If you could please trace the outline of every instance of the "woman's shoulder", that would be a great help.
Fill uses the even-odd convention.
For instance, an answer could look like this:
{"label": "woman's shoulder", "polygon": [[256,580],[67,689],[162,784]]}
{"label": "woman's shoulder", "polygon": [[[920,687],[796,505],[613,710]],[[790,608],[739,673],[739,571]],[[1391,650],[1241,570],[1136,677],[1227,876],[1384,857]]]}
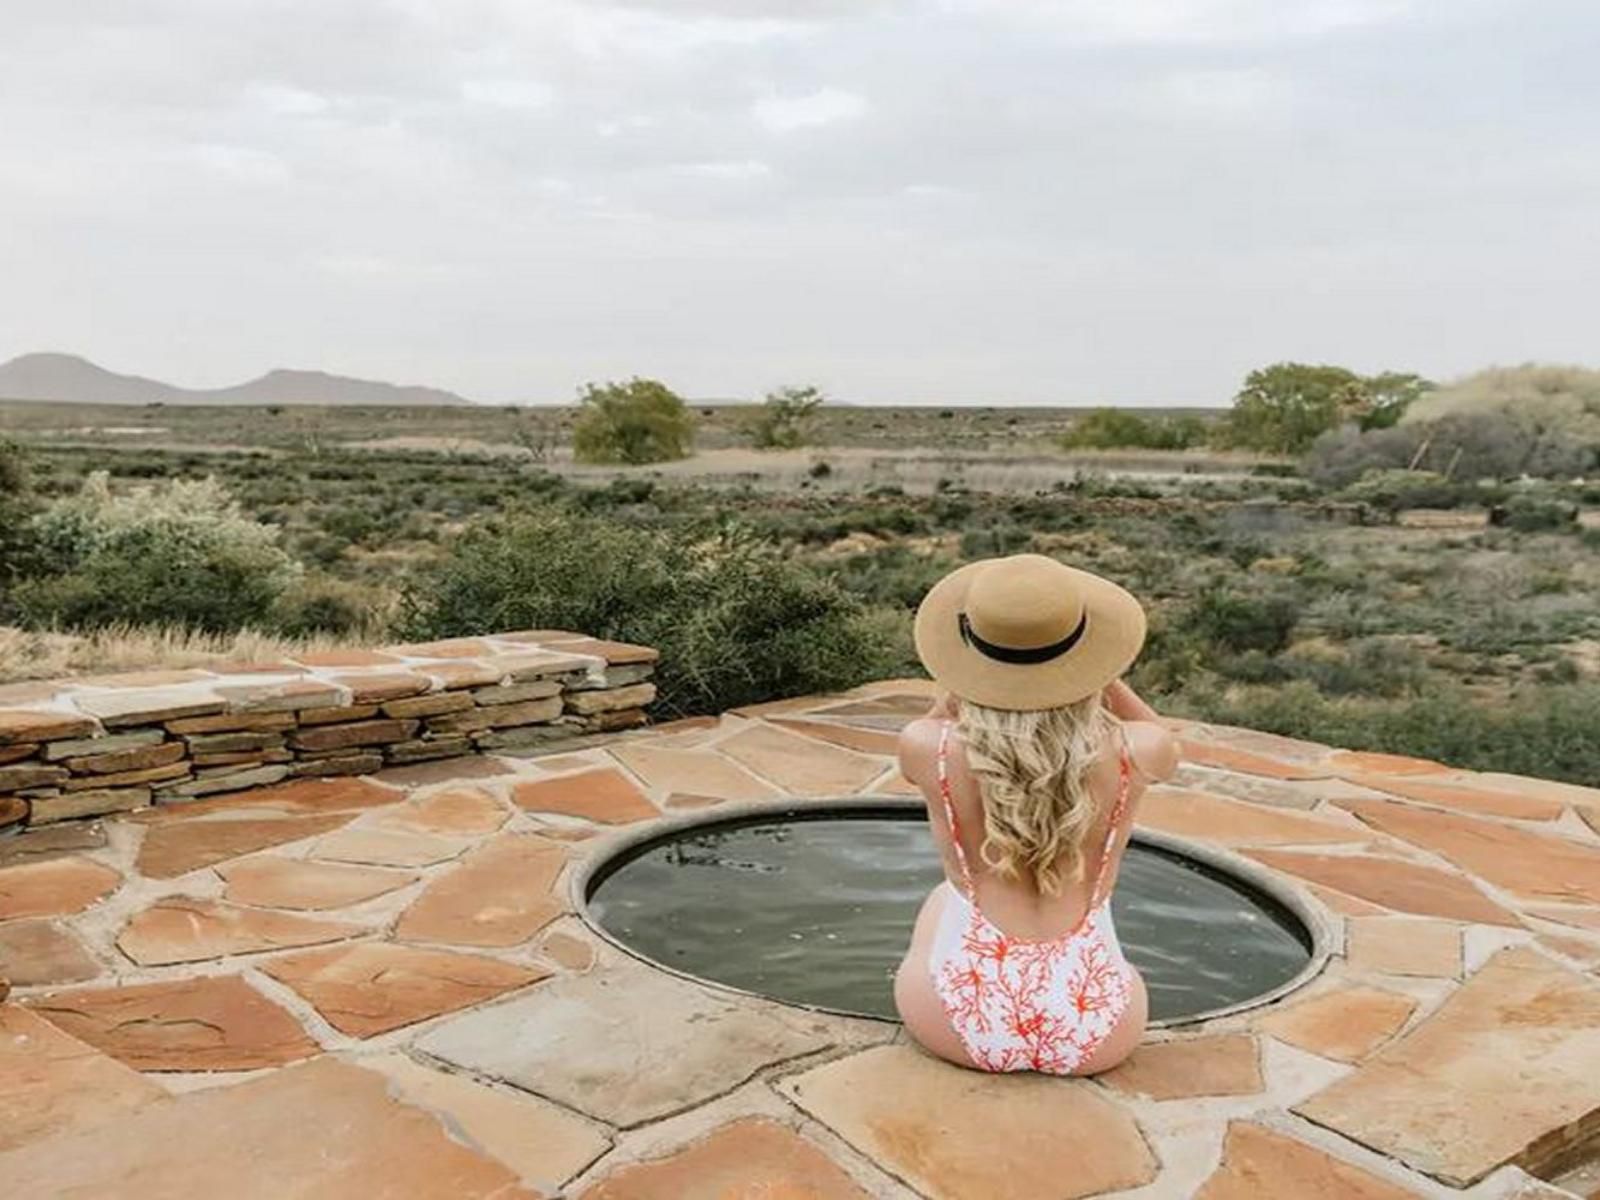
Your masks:
{"label": "woman's shoulder", "polygon": [[897,749],[902,774],[913,783],[920,783],[928,774],[928,769],[937,757],[939,744],[946,721],[931,714],[912,721],[903,727],[898,736]]}
{"label": "woman's shoulder", "polygon": [[1171,778],[1178,769],[1180,758],[1178,742],[1172,732],[1161,723],[1145,721],[1124,721],[1122,725],[1133,766],[1150,782],[1160,782]]}

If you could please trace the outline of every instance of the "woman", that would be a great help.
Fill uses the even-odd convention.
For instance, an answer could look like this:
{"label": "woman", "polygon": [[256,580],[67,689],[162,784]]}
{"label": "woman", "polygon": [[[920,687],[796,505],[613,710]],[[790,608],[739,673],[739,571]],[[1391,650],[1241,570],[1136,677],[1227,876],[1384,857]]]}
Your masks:
{"label": "woman", "polygon": [[1175,741],[1152,710],[1120,679],[1142,646],[1147,623],[1136,599],[1107,580],[1035,554],[972,563],[939,581],[918,610],[915,632],[919,658],[945,693],[927,716],[907,726],[900,738],[901,769],[923,792],[947,876],[923,904],[894,990],[906,1029],[928,1050],[949,1061],[983,1070],[1089,1074],[1112,1068],[1132,1051],[1146,1027],[1147,1003],[1144,981],[1122,955],[1108,903],[1139,797],[1149,783],[1169,777],[1178,765]]}

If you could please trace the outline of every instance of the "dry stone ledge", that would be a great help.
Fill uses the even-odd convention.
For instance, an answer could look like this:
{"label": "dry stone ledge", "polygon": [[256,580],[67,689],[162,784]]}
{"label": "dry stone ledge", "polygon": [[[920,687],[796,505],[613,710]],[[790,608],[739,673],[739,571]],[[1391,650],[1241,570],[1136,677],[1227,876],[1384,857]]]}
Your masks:
{"label": "dry stone ledge", "polygon": [[370,649],[321,651],[269,663],[220,663],[208,668],[101,675],[0,689],[0,828],[39,825],[237,793],[291,779],[371,774],[393,767],[493,752],[536,751],[547,743],[644,725],[654,695],[655,650],[557,630],[529,630]]}

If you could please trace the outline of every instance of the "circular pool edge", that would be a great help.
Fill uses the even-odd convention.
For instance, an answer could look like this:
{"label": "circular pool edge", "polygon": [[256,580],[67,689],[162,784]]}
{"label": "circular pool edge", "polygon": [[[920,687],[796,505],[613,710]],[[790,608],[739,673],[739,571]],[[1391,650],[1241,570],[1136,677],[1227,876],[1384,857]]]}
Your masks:
{"label": "circular pool edge", "polygon": [[[590,910],[589,895],[597,876],[609,874],[613,864],[640,846],[700,828],[708,828],[755,818],[791,816],[810,820],[831,812],[847,814],[854,810],[923,812],[926,806],[919,798],[896,795],[859,794],[835,798],[783,797],[749,801],[732,801],[682,814],[647,820],[589,842],[589,852],[571,874],[567,890],[576,916],[603,942],[633,959],[669,975],[726,994],[750,997],[802,1011],[899,1026],[897,1019],[790,1000],[716,981],[663,963],[626,944],[603,925]],[[1311,943],[1309,960],[1293,977],[1266,991],[1240,1002],[1149,1022],[1149,1029],[1172,1029],[1213,1021],[1267,1006],[1306,986],[1323,971],[1336,949],[1336,923],[1329,910],[1297,882],[1243,856],[1202,841],[1136,826],[1131,841],[1186,858],[1237,880],[1283,906],[1302,924]]]}

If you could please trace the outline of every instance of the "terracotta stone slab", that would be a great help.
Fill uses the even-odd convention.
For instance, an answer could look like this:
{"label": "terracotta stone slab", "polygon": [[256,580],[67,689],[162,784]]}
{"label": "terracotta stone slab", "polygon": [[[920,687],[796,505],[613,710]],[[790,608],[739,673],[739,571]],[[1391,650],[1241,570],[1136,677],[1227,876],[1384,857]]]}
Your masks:
{"label": "terracotta stone slab", "polygon": [[16,1197],[125,1197],[129,1200],[193,1200],[197,1197],[261,1200],[403,1197],[407,1200],[536,1200],[536,1194],[519,1186],[512,1170],[454,1137],[434,1116],[397,1100],[383,1076],[327,1057],[317,1061],[229,1087],[199,1090],[148,1108],[113,1126],[55,1138],[0,1156],[0,1173]]}
{"label": "terracotta stone slab", "polygon": [[81,982],[100,975],[101,969],[76,934],[62,926],[50,921],[34,919],[0,923],[0,974],[17,986],[41,986]]}
{"label": "terracotta stone slab", "polygon": [[82,821],[71,824],[44,829],[29,829],[25,835],[0,838],[0,867],[61,857],[80,850],[101,848],[106,845],[107,838],[102,823],[90,821]]}
{"label": "terracotta stone slab", "polygon": [[659,651],[651,647],[579,636],[574,639],[556,643],[552,646],[562,654],[591,656],[602,658],[607,665],[624,665],[655,662],[660,658]]}
{"label": "terracotta stone slab", "polygon": [[364,1038],[484,1002],[513,989],[537,982],[549,974],[542,968],[529,969],[485,957],[379,943],[304,952],[273,959],[261,969],[305,997],[332,1026],[351,1036]]}
{"label": "terracotta stone slab", "polygon": [[52,761],[115,753],[158,744],[163,741],[164,735],[162,729],[133,731],[120,734],[52,742],[43,748],[43,758]]}
{"label": "terracotta stone slab", "polygon": [[44,748],[39,743],[31,742],[24,742],[8,746],[0,747],[0,764],[7,764],[30,758],[39,753]]}
{"label": "terracotta stone slab", "polygon": [[176,821],[155,825],[147,831],[136,862],[141,873],[152,879],[174,878],[190,871],[267,848],[304,839],[339,827],[350,819],[349,814],[332,814],[241,819],[218,816]]}
{"label": "terracotta stone slab", "polygon": [[342,706],[350,703],[349,692],[336,685],[312,679],[295,679],[288,681],[220,686],[216,691],[227,700],[227,711],[250,713],[299,711],[304,709]]}
{"label": "terracotta stone slab", "polygon": [[1459,811],[1533,821],[1549,821],[1560,816],[1564,806],[1553,800],[1511,792],[1464,786],[1438,781],[1425,776],[1388,776],[1351,772],[1345,777],[1358,785],[1407,799]]}
{"label": "terracotta stone slab", "polygon": [[501,1162],[545,1195],[555,1196],[563,1185],[610,1148],[610,1140],[600,1128],[533,1095],[485,1086],[466,1077],[429,1069],[398,1053],[363,1060],[362,1065],[384,1073],[398,1099],[437,1116],[450,1129],[460,1131],[466,1141]]}
{"label": "terracotta stone slab", "polygon": [[829,1040],[826,1024],[799,1012],[702,988],[651,969],[630,964],[601,972],[555,979],[522,998],[458,1017],[425,1034],[416,1045],[426,1053],[445,1062],[533,1091],[610,1124],[628,1127],[698,1103],[742,1083],[762,1067],[823,1048]]}
{"label": "terracotta stone slab", "polygon": [[151,801],[152,793],[148,787],[127,787],[123,788],[99,788],[67,793],[57,796],[35,798],[32,802],[30,826],[35,828],[61,822],[128,811],[148,805]]}
{"label": "terracotta stone slab", "polygon": [[133,688],[146,689],[207,681],[213,678],[210,672],[197,669],[177,669],[173,670],[153,670],[100,674],[75,677],[69,681],[73,687],[118,688]]}
{"label": "terracotta stone slab", "polygon": [[839,796],[857,792],[882,773],[886,765],[883,759],[828,745],[768,725],[754,725],[718,743],[717,750],[779,786],[786,793],[815,796]]}
{"label": "terracotta stone slab", "polygon": [[566,910],[564,901],[552,893],[568,853],[563,845],[531,834],[506,834],[493,838],[468,854],[459,865],[431,881],[400,918],[394,933],[399,939],[467,946],[504,947],[523,943]]}
{"label": "terracotta stone slab", "polygon": [[[291,781],[253,790],[247,798],[250,809],[269,808],[292,814],[351,812],[397,803],[404,799],[405,793],[400,789],[370,780],[355,778],[313,779]],[[203,814],[238,812],[243,802],[238,796],[192,802],[164,810],[155,819],[186,818]]]}
{"label": "terracotta stone slab", "polygon": [[659,747],[645,742],[613,747],[609,752],[653,788],[666,792],[682,792],[731,800],[767,798],[779,794],[775,788],[755,777],[741,767],[712,752]]}
{"label": "terracotta stone slab", "polygon": [[228,705],[216,691],[192,686],[158,689],[75,694],[72,701],[81,712],[98,718],[106,728],[157,723],[162,721],[221,713]]}
{"label": "terracotta stone slab", "polygon": [[1360,986],[1344,986],[1323,994],[1273,1009],[1256,1021],[1256,1027],[1280,1040],[1326,1058],[1344,1062],[1358,1062],[1397,1033],[1417,1007],[1417,1001],[1406,995]]}
{"label": "terracotta stone slab", "polygon": [[565,707],[567,711],[586,715],[643,707],[653,702],[656,697],[656,688],[653,683],[645,682],[623,687],[600,690],[575,691],[565,696]]}
{"label": "terracotta stone slab", "polygon": [[65,915],[81,911],[108,894],[121,883],[121,875],[111,868],[85,858],[69,857],[0,868],[0,922],[17,918]]}
{"label": "terracotta stone slab", "polygon": [[415,672],[395,671],[334,676],[333,682],[350,690],[353,705],[374,705],[415,696],[428,691],[433,682],[426,676]]}
{"label": "terracotta stone slab", "polygon": [[200,717],[175,719],[165,722],[165,729],[180,736],[205,735],[221,732],[253,731],[258,732],[282,731],[294,727],[296,722],[293,712],[269,712],[265,713],[225,713]]}
{"label": "terracotta stone slab", "polygon": [[1580,1128],[1600,1128],[1600,981],[1573,972],[1526,948],[1501,951],[1418,1027],[1365,1062],[1355,1073],[1340,1079],[1296,1107],[1302,1115],[1457,1187],[1467,1186],[1508,1161],[1538,1173],[1544,1156]]}
{"label": "terracotta stone slab", "polygon": [[225,897],[236,903],[294,910],[321,910],[343,908],[383,895],[416,881],[418,876],[413,872],[315,862],[264,855],[221,864],[217,869],[226,882]]}
{"label": "terracotta stone slab", "polygon": [[456,836],[480,836],[495,832],[506,822],[510,813],[493,795],[479,788],[461,787],[432,792],[396,806],[374,819],[373,826],[407,832]]}
{"label": "terracotta stone slab", "polygon": [[117,938],[118,948],[136,963],[148,966],[209,960],[225,956],[320,944],[370,932],[362,926],[242,907],[215,900],[176,896],[160,900],[132,917]]}
{"label": "terracotta stone slab", "polygon": [[90,717],[77,713],[8,709],[0,710],[0,746],[85,737],[97,731],[97,723]]}
{"label": "terracotta stone slab", "polygon": [[173,981],[61,992],[29,1000],[29,1006],[60,1028],[136,1069],[147,1071],[231,1071],[277,1066],[317,1054],[320,1049],[291,1015],[236,976],[207,976]]}
{"label": "terracotta stone slab", "polygon": [[1445,978],[1456,978],[1462,971],[1462,940],[1460,928],[1449,923],[1417,918],[1393,917],[1366,917],[1351,920],[1347,925],[1347,958],[1354,968],[1394,975]]}
{"label": "terracotta stone slab", "polygon": [[490,643],[481,639],[454,638],[435,641],[398,644],[388,648],[396,654],[422,658],[472,658],[494,653],[494,648]]}
{"label": "terracotta stone slab", "polygon": [[[2,1152],[73,1130],[103,1126],[126,1118],[129,1113],[168,1100],[166,1090],[16,1004],[0,1005],[0,1163],[5,1160]],[[13,1176],[0,1166],[0,1179],[6,1180],[7,1195],[21,1197]]]}
{"label": "terracotta stone slab", "polygon": [[892,757],[897,753],[898,736],[887,732],[853,727],[824,721],[787,718],[775,718],[769,723],[790,732],[817,739],[842,747],[864,753]]}
{"label": "terracotta stone slab", "polygon": [[1142,1044],[1124,1063],[1097,1078],[1117,1091],[1158,1100],[1185,1099],[1204,1096],[1254,1095],[1264,1090],[1257,1041],[1248,1035],[1221,1035]]}
{"label": "terracotta stone slab", "polygon": [[1398,776],[1411,775],[1422,776],[1451,774],[1451,768],[1437,762],[1408,756],[1369,752],[1340,750],[1331,755],[1329,762],[1339,773],[1356,772]]}
{"label": "terracotta stone slab", "polygon": [[592,968],[596,960],[596,953],[592,943],[573,934],[557,930],[546,935],[541,941],[539,947],[540,955],[568,971],[579,973],[585,972]]}
{"label": "terracotta stone slab", "polygon": [[295,653],[292,660],[302,666],[318,668],[351,668],[393,665],[402,661],[399,657],[382,651],[352,648],[342,648],[322,651]]}
{"label": "terracotta stone slab", "polygon": [[514,784],[513,801],[527,811],[566,814],[606,824],[621,824],[660,817],[660,812],[630,780],[617,770],[598,769],[575,774]]}
{"label": "terracotta stone slab", "polygon": [[1181,788],[1158,786],[1148,789],[1139,801],[1138,823],[1178,835],[1215,841],[1225,845],[1271,845],[1363,843],[1371,840],[1370,834],[1359,825],[1275,809]]}
{"label": "terracotta stone slab", "polygon": [[391,766],[375,773],[375,778],[381,782],[407,786],[420,786],[435,783],[504,776],[513,772],[512,767],[500,760],[481,756],[447,761],[419,762],[411,765]]}
{"label": "terracotta stone slab", "polygon": [[1525,910],[1528,914],[1542,919],[1578,928],[1600,931],[1600,907],[1556,906],[1528,906]]}
{"label": "terracotta stone slab", "polygon": [[1519,895],[1537,899],[1583,901],[1600,905],[1600,848],[1557,836],[1472,817],[1415,808],[1395,803],[1375,801],[1371,802],[1346,802],[1346,807],[1367,824],[1436,853],[1490,883]]}
{"label": "terracotta stone slab", "polygon": [[162,766],[176,762],[184,756],[186,750],[183,742],[173,741],[165,743],[133,746],[86,755],[68,760],[68,764],[73,770],[101,774],[111,774]]}
{"label": "terracotta stone slab", "polygon": [[870,1200],[869,1195],[815,1145],[776,1122],[765,1118],[745,1118],[721,1127],[706,1138],[661,1159],[623,1167],[581,1194],[580,1200],[729,1200],[736,1197],[792,1197],[796,1200]]}
{"label": "terracotta stone slab", "polygon": [[988,1076],[949,1065],[905,1045],[878,1047],[827,1064],[785,1081],[779,1089],[863,1153],[926,1195],[948,1200],[1066,1200],[1137,1187],[1153,1180],[1159,1167],[1130,1113],[1090,1083],[1030,1075]]}
{"label": "terracotta stone slab", "polygon": [[321,860],[361,865],[411,868],[431,865],[457,857],[471,844],[467,839],[437,837],[380,829],[356,828],[343,830],[319,841],[312,850],[313,857]]}
{"label": "terracotta stone slab", "polygon": [[1401,1187],[1279,1132],[1244,1122],[1229,1123],[1221,1164],[1196,1195],[1195,1200],[1327,1200],[1420,1200],[1420,1193]]}
{"label": "terracotta stone slab", "polygon": [[1395,859],[1364,855],[1330,855],[1265,849],[1244,851],[1248,856],[1268,866],[1392,910],[1453,920],[1516,927],[1516,918],[1459,875]]}
{"label": "terracotta stone slab", "polygon": [[1306,780],[1324,778],[1333,773],[1330,769],[1266,756],[1190,739],[1181,739],[1180,744],[1182,761],[1238,773],[1262,776],[1279,780]]}

